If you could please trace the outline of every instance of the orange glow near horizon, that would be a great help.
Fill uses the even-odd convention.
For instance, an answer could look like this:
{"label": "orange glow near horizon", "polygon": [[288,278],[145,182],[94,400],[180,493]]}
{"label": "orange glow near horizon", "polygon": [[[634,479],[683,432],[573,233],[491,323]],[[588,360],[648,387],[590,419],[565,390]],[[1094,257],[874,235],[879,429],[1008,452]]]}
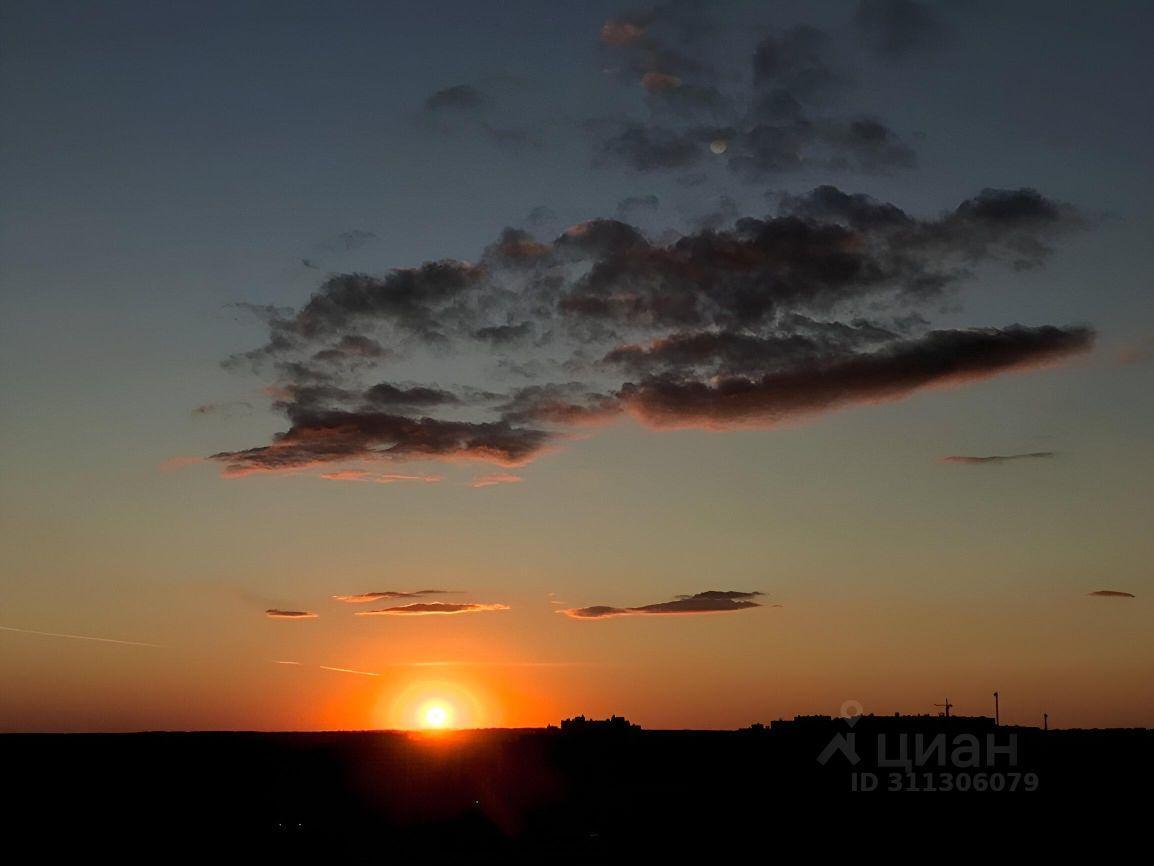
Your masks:
{"label": "orange glow near horizon", "polygon": [[459,683],[447,681],[420,681],[411,683],[394,694],[383,696],[378,703],[376,714],[377,722],[381,727],[392,729],[434,731],[492,726],[498,714],[472,689],[466,688]]}
{"label": "orange glow near horizon", "polygon": [[431,702],[423,707],[420,712],[421,720],[425,728],[436,730],[452,727],[452,723],[454,719],[454,714],[451,707],[441,702]]}

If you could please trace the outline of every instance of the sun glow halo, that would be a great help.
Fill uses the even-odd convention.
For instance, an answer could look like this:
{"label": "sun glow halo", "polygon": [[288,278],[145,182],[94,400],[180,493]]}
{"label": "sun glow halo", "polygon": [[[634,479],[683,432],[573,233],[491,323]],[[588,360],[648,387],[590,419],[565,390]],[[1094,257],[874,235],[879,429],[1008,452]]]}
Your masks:
{"label": "sun glow halo", "polygon": [[420,717],[423,727],[432,730],[442,730],[451,726],[453,715],[451,708],[440,702],[432,702],[421,708]]}
{"label": "sun glow halo", "polygon": [[384,729],[432,732],[455,731],[492,726],[502,717],[495,713],[495,706],[482,686],[474,681],[439,676],[437,679],[420,679],[403,684],[395,690],[389,689],[380,696],[376,711],[377,724]]}

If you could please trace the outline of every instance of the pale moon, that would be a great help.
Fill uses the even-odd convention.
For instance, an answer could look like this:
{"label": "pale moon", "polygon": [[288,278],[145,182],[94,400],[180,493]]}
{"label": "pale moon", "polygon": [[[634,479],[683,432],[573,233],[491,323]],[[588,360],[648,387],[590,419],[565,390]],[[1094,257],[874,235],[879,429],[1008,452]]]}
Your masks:
{"label": "pale moon", "polygon": [[724,154],[728,148],[728,141],[724,139],[715,139],[710,143],[709,147],[712,153],[719,155]]}

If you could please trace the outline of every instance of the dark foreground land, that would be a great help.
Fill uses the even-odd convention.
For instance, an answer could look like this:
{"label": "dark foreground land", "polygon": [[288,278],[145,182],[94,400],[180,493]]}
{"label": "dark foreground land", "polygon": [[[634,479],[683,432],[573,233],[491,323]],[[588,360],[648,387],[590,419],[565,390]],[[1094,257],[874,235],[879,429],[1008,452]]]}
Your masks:
{"label": "dark foreground land", "polygon": [[1060,803],[1150,803],[1148,780],[1154,767],[1154,730],[1049,731],[995,726],[987,719],[866,717],[849,724],[845,719],[804,719],[741,731],[645,731],[625,726],[413,734],[389,732],[337,733],[150,733],[115,735],[0,735],[0,763],[5,791],[14,795],[0,817],[4,837],[33,831],[135,835],[143,827],[179,840],[224,831],[258,832],[298,846],[323,836],[336,841],[326,849],[326,862],[596,862],[605,852],[701,845],[770,827],[785,828],[792,815],[819,816],[834,828],[840,815],[894,816],[910,809],[957,813],[973,808],[990,814],[1039,815]]}

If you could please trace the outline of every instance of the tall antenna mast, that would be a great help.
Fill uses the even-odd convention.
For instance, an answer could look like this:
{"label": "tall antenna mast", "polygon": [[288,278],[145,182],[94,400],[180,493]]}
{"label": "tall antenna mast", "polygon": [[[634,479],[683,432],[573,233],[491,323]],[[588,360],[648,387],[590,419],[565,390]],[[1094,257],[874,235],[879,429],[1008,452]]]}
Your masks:
{"label": "tall antenna mast", "polygon": [[1043,713],[1044,725],[1044,731],[1048,731],[1048,713]]}
{"label": "tall antenna mast", "polygon": [[999,727],[1000,723],[999,693],[999,692],[995,691],[993,694],[995,701],[995,725]]}

